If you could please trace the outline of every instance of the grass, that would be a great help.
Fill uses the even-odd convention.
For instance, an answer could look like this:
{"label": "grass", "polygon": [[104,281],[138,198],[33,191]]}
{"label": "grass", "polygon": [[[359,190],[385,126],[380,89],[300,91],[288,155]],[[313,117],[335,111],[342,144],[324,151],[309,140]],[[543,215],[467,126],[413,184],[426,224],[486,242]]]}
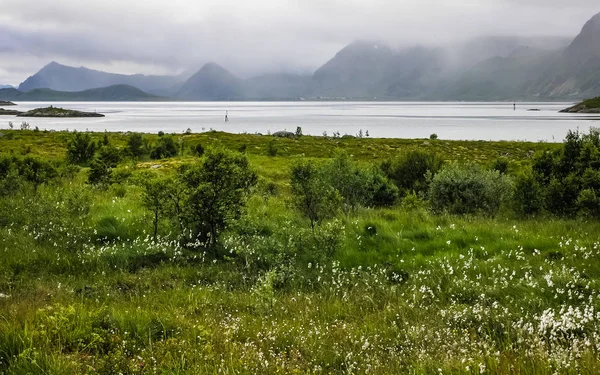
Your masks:
{"label": "grass", "polygon": [[[281,185],[281,196],[263,197],[258,193],[250,199],[241,229],[234,226],[222,239],[230,255],[216,260],[206,253],[182,248],[169,234],[172,225],[163,221],[158,241],[152,241],[150,216],[140,204],[140,189],[128,183],[102,190],[85,185],[85,169],[72,182],[41,186],[37,194],[1,199],[4,217],[0,219],[0,374],[190,374],[213,373],[236,374],[406,373],[419,374],[590,374],[598,372],[600,341],[600,222],[581,219],[566,220],[547,217],[516,219],[506,213],[494,218],[431,215],[425,204],[379,209],[360,209],[328,222],[325,230],[341,237],[336,253],[325,257],[321,246],[313,246],[308,223],[288,207],[288,168],[299,155],[320,159],[328,158],[335,147],[343,148],[363,162],[376,161],[413,147],[431,147],[448,159],[464,160],[475,154],[481,163],[490,163],[499,155],[508,155],[513,171],[528,163],[529,151],[557,147],[551,144],[492,142],[455,142],[415,140],[331,140],[315,137],[277,141],[278,157],[266,156],[267,136],[210,133],[182,136],[186,145],[219,143],[234,150],[246,143],[249,160],[262,179]],[[1,152],[18,152],[30,146],[29,153],[50,159],[62,159],[67,134],[58,132],[8,131],[0,140]],[[256,257],[267,256],[269,248],[296,253],[295,263],[267,267]],[[133,173],[160,163],[163,174],[195,158],[189,155],[172,159],[138,162]],[[127,136],[110,133],[111,142],[123,148]],[[249,238],[243,231],[253,228],[257,234]]]}

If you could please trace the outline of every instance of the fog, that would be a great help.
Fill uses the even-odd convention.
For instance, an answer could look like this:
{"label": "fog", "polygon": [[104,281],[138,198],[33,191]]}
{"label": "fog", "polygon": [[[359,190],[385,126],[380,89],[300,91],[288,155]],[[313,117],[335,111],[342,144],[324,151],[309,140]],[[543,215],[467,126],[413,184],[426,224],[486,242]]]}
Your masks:
{"label": "fog", "polygon": [[374,0],[367,1],[349,0],[256,0],[251,2],[238,0],[144,0],[60,0],[0,0],[0,83],[17,85],[50,61],[120,73],[173,74],[199,69],[206,62],[215,61],[241,77],[271,72],[311,72],[332,57],[337,51],[356,39],[380,40],[395,46],[407,46],[419,44],[443,46],[485,35],[550,36],[575,36],[587,20],[600,10],[597,0],[572,0],[566,7],[564,1],[550,0]]}

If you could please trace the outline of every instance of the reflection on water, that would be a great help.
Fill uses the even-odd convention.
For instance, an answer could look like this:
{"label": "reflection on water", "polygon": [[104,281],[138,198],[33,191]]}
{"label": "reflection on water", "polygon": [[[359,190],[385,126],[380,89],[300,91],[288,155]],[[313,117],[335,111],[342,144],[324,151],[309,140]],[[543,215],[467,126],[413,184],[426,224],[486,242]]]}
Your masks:
{"label": "reflection on water", "polygon": [[[32,118],[27,120],[32,128],[37,126],[41,129],[70,130],[159,132],[184,132],[188,128],[195,132],[214,130],[238,133],[266,133],[282,130],[295,131],[299,125],[305,134],[321,135],[325,132],[330,135],[334,133],[356,135],[361,129],[372,137],[417,138],[427,138],[434,132],[442,139],[495,140],[562,141],[568,130],[580,129],[586,131],[592,126],[600,126],[598,115],[585,115],[563,114],[557,112],[573,103],[517,103],[517,108],[513,111],[513,103],[423,102],[134,102],[86,102],[58,103],[20,102],[18,108],[24,110],[51,105],[83,111],[95,111],[106,114],[105,118],[59,119]],[[6,128],[9,120],[18,125],[22,119],[0,115],[0,128]],[[226,111],[229,122],[224,122]]]}

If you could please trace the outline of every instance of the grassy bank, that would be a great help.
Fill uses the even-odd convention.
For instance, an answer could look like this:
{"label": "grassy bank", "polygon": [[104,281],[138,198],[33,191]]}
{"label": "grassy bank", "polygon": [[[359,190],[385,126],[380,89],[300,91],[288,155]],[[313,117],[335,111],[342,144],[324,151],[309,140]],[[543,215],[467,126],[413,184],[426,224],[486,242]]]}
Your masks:
{"label": "grassy bank", "polygon": [[[26,186],[0,203],[0,373],[15,374],[153,374],[361,373],[470,374],[568,374],[597,373],[600,345],[600,222],[583,217],[567,219],[546,215],[523,219],[504,207],[496,217],[432,214],[426,200],[408,197],[387,208],[357,208],[328,219],[313,233],[306,218],[291,207],[290,168],[301,157],[327,161],[339,147],[367,166],[413,148],[434,150],[446,160],[475,160],[488,167],[500,156],[508,158],[510,173],[523,171],[532,163],[531,153],[561,147],[550,143],[460,142],[434,140],[330,139],[315,137],[275,140],[276,156],[267,156],[272,137],[215,133],[180,135],[184,146],[219,144],[234,151],[243,148],[260,180],[274,182],[278,188],[266,194],[262,182],[253,190],[243,214],[222,235],[218,257],[212,249],[190,248],[176,239],[176,226],[166,218],[161,219],[158,239],[152,239],[152,213],[142,205],[143,189],[135,178],[152,169],[163,175],[174,174],[178,166],[198,160],[190,151],[171,159],[121,162],[116,170],[132,172],[131,177],[99,188],[86,183],[88,167],[34,188]],[[1,131],[0,153],[36,155],[45,160],[63,160],[70,134],[57,132]],[[127,135],[107,134],[111,145],[126,146]],[[94,139],[101,142],[104,135],[95,133]]]}

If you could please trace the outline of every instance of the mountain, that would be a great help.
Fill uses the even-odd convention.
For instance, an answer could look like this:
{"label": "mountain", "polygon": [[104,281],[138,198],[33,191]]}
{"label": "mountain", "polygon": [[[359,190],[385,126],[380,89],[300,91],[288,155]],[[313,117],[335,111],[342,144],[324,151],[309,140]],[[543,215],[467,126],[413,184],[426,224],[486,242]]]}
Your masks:
{"label": "mountain", "polygon": [[49,89],[36,89],[25,92],[12,88],[4,89],[0,89],[0,100],[21,101],[143,101],[164,100],[164,99],[144,92],[134,87],[125,85],[114,85],[106,87],[75,92],[58,91]]}
{"label": "mountain", "polygon": [[209,63],[204,66],[184,83],[181,88],[173,97],[180,100],[194,100],[201,101],[224,100],[241,100],[245,99],[243,85],[243,81],[216,63]]}
{"label": "mountain", "polygon": [[13,88],[13,86],[11,85],[4,85],[0,84],[0,89]]}
{"label": "mountain", "polygon": [[63,65],[55,62],[51,62],[35,74],[27,79],[19,85],[19,90],[25,92],[35,89],[44,88],[60,91],[71,91],[76,92],[94,88],[98,88],[116,85],[127,85],[136,87],[147,92],[159,92],[163,90],[167,90],[178,83],[181,80],[175,76],[148,76],[139,74],[131,75],[115,74],[89,69],[84,67],[76,68]]}
{"label": "mountain", "polygon": [[590,19],[584,26],[579,34],[565,50],[554,59],[539,70],[539,78],[529,87],[528,94],[549,98],[563,98],[572,97],[576,98],[593,97],[600,95],[600,13]]}
{"label": "mountain", "polygon": [[281,73],[279,74],[273,74],[263,75],[245,80],[243,85],[244,89],[244,94],[247,99],[256,100],[296,100],[305,96],[309,90],[312,78],[312,75],[302,75]]}
{"label": "mountain", "polygon": [[380,94],[378,89],[383,78],[387,75],[389,67],[393,62],[394,53],[390,47],[381,43],[365,41],[357,41],[340,50],[334,57],[321,67],[316,70],[312,78],[312,95],[323,97],[371,97]]}

